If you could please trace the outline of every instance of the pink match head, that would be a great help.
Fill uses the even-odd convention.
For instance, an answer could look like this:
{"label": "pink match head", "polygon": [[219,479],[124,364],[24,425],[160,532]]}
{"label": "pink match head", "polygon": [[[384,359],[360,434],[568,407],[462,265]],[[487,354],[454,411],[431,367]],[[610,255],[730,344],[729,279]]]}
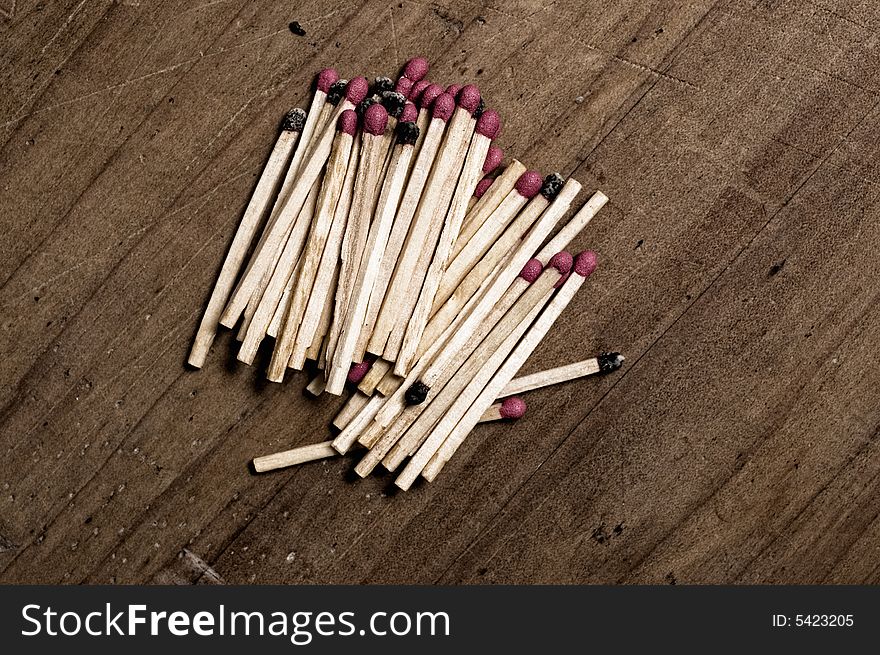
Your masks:
{"label": "pink match head", "polygon": [[484,177],[479,181],[473,194],[475,198],[481,198],[493,183],[495,178],[489,177]]}
{"label": "pink match head", "polygon": [[461,85],[455,84],[449,84],[446,89],[445,92],[457,98],[458,95],[461,89]]}
{"label": "pink match head", "polygon": [[417,82],[425,77],[429,69],[429,63],[425,58],[417,57],[409,60],[405,65],[403,75],[414,82]]}
{"label": "pink match head", "polygon": [[420,99],[420,108],[426,108],[431,107],[435,100],[444,92],[442,87],[436,84],[429,84],[429,86],[423,90]]}
{"label": "pink match head", "polygon": [[[496,111],[492,110],[487,110],[478,118],[475,130],[476,132],[490,139],[495,139],[499,133],[501,128],[500,117]],[[465,93],[462,90],[462,95]]]}
{"label": "pink match head", "polygon": [[520,277],[530,284],[537,280],[543,271],[543,266],[539,259],[533,258],[528,261],[520,272],[519,277]]}
{"label": "pink match head", "polygon": [[365,99],[369,91],[369,84],[366,78],[362,76],[351,79],[346,88],[345,95],[346,99],[353,104],[357,105]]}
{"label": "pink match head", "polygon": [[450,95],[445,93],[441,93],[434,102],[432,108],[432,117],[447,122],[451,117],[455,108],[455,99]]}
{"label": "pink match head", "polygon": [[358,121],[357,113],[351,109],[347,109],[342,112],[339,117],[337,123],[337,128],[339,131],[353,136],[356,133]]}
{"label": "pink match head", "polygon": [[380,103],[376,103],[367,108],[364,114],[364,129],[367,133],[378,136],[384,134],[388,121],[388,112]]}
{"label": "pink match head", "polygon": [[479,89],[476,85],[468,84],[461,88],[460,92],[457,94],[458,104],[470,113],[473,114],[477,109],[480,106],[481,96]]}
{"label": "pink match head", "polygon": [[326,94],[329,90],[331,85],[338,81],[339,76],[336,70],[332,68],[328,68],[321,70],[317,77],[316,87],[320,91]]}
{"label": "pink match head", "polygon": [[418,110],[415,105],[411,102],[407,101],[402,111],[398,120],[401,122],[413,122],[417,120],[418,114]]}
{"label": "pink match head", "polygon": [[353,363],[350,368],[347,378],[348,382],[355,385],[359,384],[363,379],[372,366],[373,360],[371,359],[366,359],[362,362],[358,363]]}
{"label": "pink match head", "polygon": [[502,403],[499,412],[501,418],[509,420],[515,420],[521,418],[525,413],[527,409],[527,406],[524,400],[517,396],[513,396],[505,399]]}
{"label": "pink match head", "polygon": [[497,146],[491,145],[488,150],[487,153],[482,170],[484,174],[488,174],[495,170],[501,163],[503,159],[503,150]]}
{"label": "pink match head", "polygon": [[594,251],[588,250],[582,252],[577,255],[574,267],[575,273],[583,277],[587,277],[593,273],[597,266],[598,262],[597,254]]}
{"label": "pink match head", "polygon": [[400,93],[406,97],[409,98],[414,84],[413,81],[406,77],[400,77],[395,84],[394,91]]}
{"label": "pink match head", "polygon": [[427,87],[431,85],[430,81],[423,79],[416,82],[412,85],[409,95],[409,99],[415,102],[419,102],[423,93]]}
{"label": "pink match head", "polygon": [[540,192],[543,182],[541,174],[533,170],[528,170],[521,175],[515,184],[516,191],[522,196],[528,199],[532,198]]}
{"label": "pink match head", "polygon": [[548,264],[548,268],[554,268],[560,273],[561,277],[554,286],[554,288],[560,287],[567,279],[572,269],[574,260],[571,254],[566,251],[561,251],[552,257]]}

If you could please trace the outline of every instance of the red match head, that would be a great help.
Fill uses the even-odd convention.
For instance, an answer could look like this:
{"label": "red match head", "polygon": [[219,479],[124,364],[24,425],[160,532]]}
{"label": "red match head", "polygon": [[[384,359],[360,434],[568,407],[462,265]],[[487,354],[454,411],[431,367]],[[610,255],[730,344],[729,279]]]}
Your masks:
{"label": "red match head", "polygon": [[369,91],[369,84],[366,78],[362,76],[351,79],[346,88],[345,96],[348,101],[355,105],[357,105],[365,99]]}
{"label": "red match head", "polygon": [[481,198],[493,183],[495,178],[489,177],[484,177],[479,181],[473,194],[475,198]]}
{"label": "red match head", "polygon": [[409,98],[414,84],[413,81],[406,77],[400,77],[395,84],[394,91],[401,93],[405,97]]}
{"label": "red match head", "polygon": [[339,117],[337,123],[337,128],[339,131],[353,136],[356,133],[358,121],[357,113],[351,109],[347,109],[342,112]]}
{"label": "red match head", "polygon": [[366,359],[362,362],[358,363],[353,363],[350,368],[347,378],[348,382],[355,385],[359,384],[363,379],[372,366],[373,360],[371,359]]}
{"label": "red match head", "polygon": [[548,264],[548,268],[551,267],[556,269],[561,274],[560,278],[554,286],[554,288],[559,288],[566,282],[571,272],[574,263],[574,259],[571,254],[566,251],[561,251],[552,257]]}
{"label": "red match head", "polygon": [[426,108],[431,107],[435,100],[444,92],[442,87],[436,84],[429,84],[429,86],[422,91],[420,99],[420,108]]}
{"label": "red match head", "polygon": [[425,89],[431,85],[431,82],[425,79],[417,81],[412,85],[409,96],[409,99],[415,102],[420,102],[422,94],[425,90]]}
{"label": "red match head", "polygon": [[320,91],[326,94],[330,88],[331,85],[338,81],[339,76],[336,70],[332,68],[328,68],[321,70],[317,77],[316,87]]}
{"label": "red match head", "polygon": [[543,271],[543,266],[539,260],[535,258],[531,258],[524,266],[519,275],[523,279],[530,284],[537,280]]}
{"label": "red match head", "polygon": [[409,59],[405,66],[403,75],[414,82],[421,80],[428,73],[429,67],[428,61],[424,58],[420,57]]}
{"label": "red match head", "polygon": [[527,409],[527,406],[524,400],[517,396],[513,396],[505,399],[502,403],[499,412],[502,419],[513,420],[521,418],[525,413]]}
{"label": "red match head", "polygon": [[435,100],[432,107],[432,117],[447,122],[451,117],[455,108],[455,99],[450,95],[442,92]]}
{"label": "red match head", "polygon": [[543,181],[541,174],[533,170],[528,170],[521,175],[515,184],[515,188],[518,193],[525,198],[530,199],[539,193],[542,187]]}
{"label": "red match head", "polygon": [[597,266],[598,262],[597,254],[594,251],[589,250],[578,253],[574,266],[574,272],[583,277],[587,277],[593,273]]}
{"label": "red match head", "polygon": [[388,112],[381,104],[377,103],[367,108],[364,114],[364,131],[370,134],[378,136],[384,134],[388,121]]}
{"label": "red match head", "polygon": [[459,106],[460,106],[472,114],[475,112],[480,105],[481,97],[479,89],[476,85],[468,84],[461,88],[457,96]]}
{"label": "red match head", "polygon": [[503,159],[503,150],[497,146],[491,145],[488,150],[487,153],[482,170],[484,174],[488,174],[495,170],[501,163]]}
{"label": "red match head", "polygon": [[461,85],[455,84],[449,84],[446,89],[445,92],[457,98],[458,95],[461,89]]}
{"label": "red match head", "polygon": [[418,110],[415,105],[411,102],[407,101],[402,111],[398,120],[401,122],[413,122],[417,120],[418,114]]}
{"label": "red match head", "polygon": [[[501,125],[500,121],[500,117],[496,111],[492,110],[486,110],[477,121],[475,129],[476,132],[490,139],[495,139],[500,132]],[[463,90],[461,95],[465,94]]]}

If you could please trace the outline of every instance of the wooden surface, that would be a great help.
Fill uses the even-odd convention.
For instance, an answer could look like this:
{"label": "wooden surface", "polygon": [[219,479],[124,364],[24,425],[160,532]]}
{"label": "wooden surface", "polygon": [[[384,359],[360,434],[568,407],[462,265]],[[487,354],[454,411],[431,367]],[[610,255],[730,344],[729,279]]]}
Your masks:
{"label": "wooden surface", "polygon": [[[879,8],[869,0],[528,1],[491,3],[206,1],[6,0],[0,2],[0,354],[0,582],[659,582],[878,582],[880,468],[880,218],[877,207],[880,112]],[[318,68],[335,64],[344,76],[390,74],[416,53],[429,57],[437,81],[475,81],[505,120],[500,145],[530,166],[576,176],[587,192],[600,187],[612,199],[574,246],[597,249],[601,267],[528,363],[525,373],[619,348],[628,359],[619,373],[529,394],[529,413],[519,424],[480,426],[434,483],[393,494],[390,476],[356,480],[349,457],[257,477],[248,471],[251,456],[324,440],[338,400],[304,398],[305,373],[280,386],[264,382],[265,350],[256,369],[235,364],[229,331],[223,332],[202,372],[183,367],[199,316],[285,110],[308,104],[308,85]],[[296,37],[287,26],[296,19],[307,33]]]}

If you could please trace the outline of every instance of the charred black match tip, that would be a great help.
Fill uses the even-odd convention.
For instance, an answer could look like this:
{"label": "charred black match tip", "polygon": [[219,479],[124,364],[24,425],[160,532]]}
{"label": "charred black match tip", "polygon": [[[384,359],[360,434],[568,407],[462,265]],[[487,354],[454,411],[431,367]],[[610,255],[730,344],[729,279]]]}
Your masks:
{"label": "charred black match tip", "polygon": [[408,405],[417,405],[423,403],[426,399],[430,389],[427,385],[420,381],[416,381],[405,393],[405,400]]}
{"label": "charred black match tip", "polygon": [[398,118],[400,115],[406,103],[406,99],[404,95],[400,93],[392,91],[385,91],[381,93],[381,100],[383,105],[386,109],[391,117]]}
{"label": "charred black match tip", "polygon": [[558,173],[550,173],[544,179],[540,193],[548,200],[553,200],[558,194],[564,184],[564,178]]}
{"label": "charred black match tip", "polygon": [[326,95],[326,101],[335,106],[338,104],[344,95],[349,80],[339,80],[331,85]]}
{"label": "charred black match tip", "polygon": [[473,119],[479,119],[485,111],[486,107],[485,102],[482,97],[481,97],[478,105],[476,109],[473,114]]}
{"label": "charred black match tip", "polygon": [[618,352],[602,353],[597,357],[598,365],[601,372],[610,372],[620,368],[625,358]]}
{"label": "charred black match tip", "polygon": [[359,115],[363,116],[368,108],[373,105],[380,103],[381,99],[379,96],[375,94],[371,96],[367,96],[362,102],[357,105],[356,110]]}
{"label": "charred black match tip", "polygon": [[373,92],[379,94],[380,94],[386,91],[393,91],[395,85],[393,80],[391,78],[383,76],[378,76],[374,79]]}
{"label": "charred black match tip", "polygon": [[307,115],[306,111],[300,108],[294,108],[287,112],[282,122],[281,128],[283,131],[302,132]]}
{"label": "charred black match tip", "polygon": [[420,131],[418,126],[413,122],[402,122],[398,124],[398,143],[406,145],[413,145],[417,141]]}

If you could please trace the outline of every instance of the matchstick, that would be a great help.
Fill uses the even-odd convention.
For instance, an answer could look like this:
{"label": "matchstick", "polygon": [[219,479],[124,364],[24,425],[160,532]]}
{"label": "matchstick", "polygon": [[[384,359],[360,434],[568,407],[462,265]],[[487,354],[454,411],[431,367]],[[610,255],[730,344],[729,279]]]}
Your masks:
{"label": "matchstick", "polygon": [[[325,362],[325,357],[326,351],[325,346],[326,336],[329,332],[332,320],[334,305],[334,293],[328,293],[323,303],[323,308],[320,313],[319,321],[311,344],[305,351],[304,358],[315,361],[318,368],[323,371]],[[334,291],[338,283],[340,269],[338,262],[333,268],[332,277],[329,288]],[[289,362],[288,368],[294,368]]]}
{"label": "matchstick", "polygon": [[379,383],[392,368],[392,364],[381,359],[374,360],[373,365],[362,381],[358,385],[359,390],[369,396],[373,395]]}
{"label": "matchstick", "polygon": [[404,328],[405,332],[400,352],[395,363],[395,373],[402,376],[408,373],[430,315],[441,279],[448,264],[449,258],[467,209],[468,202],[477,184],[491,143],[500,131],[500,119],[496,111],[485,111],[477,121],[475,128],[439,238],[409,322]]}
{"label": "matchstick", "polygon": [[328,104],[328,95],[332,86],[339,81],[339,76],[336,70],[332,68],[327,68],[320,71],[316,79],[316,89],[308,113],[308,117],[302,131],[301,142],[303,146],[294,155],[290,163],[290,167],[295,175],[298,171],[305,153],[310,147],[317,129],[322,123],[322,112]]}
{"label": "matchstick", "polygon": [[349,399],[333,419],[332,425],[340,430],[345,429],[356,415],[357,415],[370,400],[370,396],[357,390]]}
{"label": "matchstick", "polygon": [[325,386],[325,382],[322,375],[319,374],[313,378],[308,384],[305,389],[309,394],[315,397],[319,396],[324,392]]}
{"label": "matchstick", "polygon": [[500,402],[496,402],[489,407],[480,419],[480,423],[498,421],[502,420],[511,421],[517,420],[523,416],[527,410],[527,405],[524,400],[516,396],[511,396]]}
{"label": "matchstick", "polygon": [[[252,294],[256,291],[266,271],[271,271],[300,211],[305,203],[307,195],[319,177],[330,154],[335,131],[335,124],[328,126],[316,140],[301,167],[301,171],[275,221],[269,226],[261,239],[262,245],[257,248],[221,316],[220,323],[229,328],[233,327],[238,320]],[[352,108],[355,101],[360,101],[366,95],[367,83],[366,78],[358,77],[349,82],[346,91],[346,98],[336,110]]]}
{"label": "matchstick", "polygon": [[526,360],[546,335],[550,328],[581,287],[586,279],[596,269],[597,259],[593,251],[586,251],[579,254],[575,263],[574,272],[531,327],[509,357],[492,377],[490,382],[480,389],[475,385],[459,398],[458,404],[469,407],[452,429],[444,434],[445,426],[436,431],[436,438],[442,444],[433,453],[426,440],[423,448],[412,459],[394,484],[406,490],[422,470],[425,478],[431,482],[458,448],[500,391],[507,386]]}
{"label": "matchstick", "polygon": [[[383,352],[383,358],[389,361],[396,361],[401,350],[405,333],[411,320],[445,221],[444,221],[464,163],[476,124],[473,114],[480,101],[480,92],[475,85],[466,85],[458,95],[458,104],[451,119],[441,148],[430,174],[389,289],[389,296],[394,304],[396,319]],[[395,365],[395,371],[399,375],[405,373],[408,366]],[[470,188],[463,202],[473,193]],[[455,228],[456,236],[460,223]],[[477,165],[482,164],[483,155]]]}
{"label": "matchstick", "polygon": [[427,74],[429,70],[429,63],[424,57],[416,57],[408,60],[404,67],[403,76],[411,80],[415,83],[421,81]]}
{"label": "matchstick", "polygon": [[268,375],[269,379],[278,381],[282,379],[294,348],[296,336],[312,291],[326,244],[330,234],[338,202],[349,166],[358,121],[356,113],[351,109],[341,113],[337,123],[338,133],[333,145],[317,202],[313,224],[300,266],[280,337],[276,340]]}
{"label": "matchstick", "polygon": [[596,357],[528,375],[514,379],[498,394],[502,397],[521,393],[601,373],[606,373],[620,369],[625,359],[619,352],[602,353]]}
{"label": "matchstick", "polygon": [[399,198],[404,187],[418,129],[413,122],[401,123],[401,128],[380,198],[376,217],[369,229],[369,233],[357,279],[352,291],[352,296],[328,379],[327,389],[328,393],[341,393],[344,381],[341,375],[355,357],[355,351],[365,323],[369,302],[376,282],[396,213]]}
{"label": "matchstick", "polygon": [[419,136],[414,146],[414,151],[413,160],[411,166],[410,175],[418,160],[423,144],[427,136],[428,128],[433,118],[433,106],[437,98],[444,93],[443,87],[429,82],[426,87],[420,91],[417,95],[413,92],[414,102],[418,102],[419,112],[416,123],[419,128],[420,132]]}
{"label": "matchstick", "polygon": [[197,332],[188,360],[189,365],[198,368],[202,367],[215,337],[220,316],[231,292],[236,278],[260,225],[280,187],[285,168],[289,163],[307,122],[305,112],[300,109],[293,109],[287,113],[281,127],[281,131],[243,216],[222,266]]}
{"label": "matchstick", "polygon": [[486,190],[466,216],[453,252],[453,257],[457,256],[484,223],[496,210],[514,188],[518,180],[526,171],[525,166],[517,160],[513,160]]}
{"label": "matchstick", "polygon": [[[427,134],[410,173],[403,196],[400,201],[386,248],[378,279],[380,283],[371,302],[379,303],[380,308],[366,351],[380,356],[398,316],[397,309],[393,304],[396,300],[391,297],[392,287],[401,258],[400,254],[405,247],[410,229],[432,166],[440,146],[447,122],[453,113],[455,105],[454,99],[442,93],[431,104],[432,117],[427,129]],[[389,280],[386,292],[379,295],[384,279]],[[400,269],[400,275],[405,276],[404,269]],[[403,293],[398,288],[395,293]],[[423,100],[428,96],[426,91]],[[413,153],[415,157],[415,144]]]}

